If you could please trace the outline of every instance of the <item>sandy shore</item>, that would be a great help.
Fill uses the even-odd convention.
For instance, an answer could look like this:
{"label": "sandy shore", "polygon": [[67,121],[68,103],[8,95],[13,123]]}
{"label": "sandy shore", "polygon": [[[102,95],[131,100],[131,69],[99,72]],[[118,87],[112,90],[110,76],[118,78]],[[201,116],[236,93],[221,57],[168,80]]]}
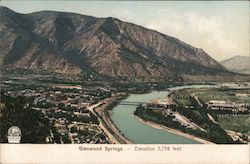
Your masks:
{"label": "sandy shore", "polygon": [[[91,110],[97,117],[101,117],[103,119],[102,120],[99,125],[101,129],[103,129],[106,134],[112,143],[115,144],[123,143],[128,144],[132,144],[132,141],[131,141],[122,134],[110,119],[105,113],[105,109],[107,105],[113,103],[116,98],[117,97],[110,97],[112,98],[108,98],[101,102],[92,106],[92,107],[88,109]],[[143,123],[144,123],[154,128],[162,130],[175,134],[197,141],[204,144],[216,144],[211,142],[197,137],[180,131],[175,129],[171,128],[161,125],[155,123],[150,121],[145,121],[142,119],[136,116],[135,117]]]}
{"label": "sandy shore", "polygon": [[100,118],[101,121],[99,126],[106,134],[110,140],[112,144],[132,144],[132,141],[131,141],[122,134],[111,120],[111,119],[106,113],[106,107],[110,104],[114,103],[114,101],[117,101],[117,96],[113,96],[113,97],[105,99],[97,104],[93,105],[92,108],[89,108],[96,116]]}
{"label": "sandy shore", "polygon": [[135,116],[138,120],[154,128],[162,130],[175,134],[188,138],[192,140],[194,140],[204,144],[215,144],[215,143],[205,140],[189,134],[182,132],[178,130],[174,129],[161,125],[154,123],[150,121],[144,121],[143,119],[136,116]]}

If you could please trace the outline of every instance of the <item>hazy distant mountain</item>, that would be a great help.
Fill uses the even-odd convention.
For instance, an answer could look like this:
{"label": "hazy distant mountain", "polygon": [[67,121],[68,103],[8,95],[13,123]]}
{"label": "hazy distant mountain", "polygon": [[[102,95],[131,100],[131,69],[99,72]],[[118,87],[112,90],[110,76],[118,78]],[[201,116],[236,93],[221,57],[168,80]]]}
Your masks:
{"label": "hazy distant mountain", "polygon": [[115,79],[155,81],[165,80],[173,80],[194,79],[192,77],[207,76],[211,77],[221,75],[230,74],[227,70],[205,52],[201,49],[193,47],[175,38],[160,33],[131,23],[123,22],[114,18],[98,18],[76,14],[59,12],[45,11],[28,14],[19,14],[4,7],[0,7],[0,59],[1,67],[8,70],[22,69],[34,72],[57,73],[66,76],[73,76],[86,78],[93,77]]}
{"label": "hazy distant mountain", "polygon": [[250,57],[244,56],[234,56],[234,57],[221,61],[220,63],[229,70],[235,72],[239,73],[250,74]]}

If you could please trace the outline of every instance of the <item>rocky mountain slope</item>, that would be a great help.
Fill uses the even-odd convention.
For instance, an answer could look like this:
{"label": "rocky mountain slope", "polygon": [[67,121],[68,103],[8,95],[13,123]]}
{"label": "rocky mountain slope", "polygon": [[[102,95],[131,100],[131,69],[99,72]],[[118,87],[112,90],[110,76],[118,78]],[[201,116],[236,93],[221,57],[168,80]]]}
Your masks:
{"label": "rocky mountain slope", "polygon": [[60,74],[64,76],[72,76],[85,78],[114,79],[145,81],[160,81],[183,80],[187,77],[192,76],[196,77],[203,76],[217,76],[230,74],[227,70],[205,52],[201,49],[193,47],[175,38],[160,33],[131,23],[123,22],[114,18],[98,18],[76,14],[59,12],[45,11],[28,14],[20,14],[4,7],[0,7],[0,61],[1,67],[5,70],[13,70],[20,69],[24,71],[52,73]]}
{"label": "rocky mountain slope", "polygon": [[250,74],[250,57],[244,56],[234,56],[234,57],[224,60],[220,62],[221,64],[222,65],[228,69],[228,70],[238,73]]}

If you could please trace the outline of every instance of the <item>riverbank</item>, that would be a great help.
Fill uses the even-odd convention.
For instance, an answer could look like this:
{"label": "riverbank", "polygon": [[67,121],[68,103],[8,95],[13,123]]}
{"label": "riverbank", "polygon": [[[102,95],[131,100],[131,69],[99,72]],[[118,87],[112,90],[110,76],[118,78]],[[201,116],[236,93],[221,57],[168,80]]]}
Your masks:
{"label": "riverbank", "polygon": [[[123,99],[127,97],[127,95],[115,95],[110,98],[104,100],[101,105],[93,109],[94,113],[100,118],[101,122],[102,130],[103,128],[105,132],[109,137],[110,141],[115,144],[132,144],[132,141],[125,137],[115,125],[111,119],[109,115],[110,110],[107,110],[114,104],[118,105],[117,104],[117,100],[119,102],[123,100]],[[120,96],[122,97],[119,97]]]}
{"label": "riverbank", "polygon": [[104,101],[98,102],[98,103],[91,106],[88,106],[87,109],[93,113],[98,119],[99,117],[100,122],[98,126],[99,126],[100,130],[101,128],[102,130],[106,135],[109,139],[109,141],[113,144],[119,144],[119,141],[111,134],[106,126],[105,127],[103,120],[102,122],[102,117],[101,119],[99,115],[95,110],[95,108],[97,108],[101,106],[104,102],[106,100],[102,100]]}
{"label": "riverbank", "polygon": [[151,127],[162,130],[178,135],[185,137],[189,139],[194,140],[201,143],[206,144],[216,144],[210,141],[208,141],[204,139],[199,138],[190,134],[185,133],[175,129],[171,128],[158,124],[155,123],[151,121],[146,121],[141,118],[137,116],[133,116],[135,117],[140,121],[145,124]]}

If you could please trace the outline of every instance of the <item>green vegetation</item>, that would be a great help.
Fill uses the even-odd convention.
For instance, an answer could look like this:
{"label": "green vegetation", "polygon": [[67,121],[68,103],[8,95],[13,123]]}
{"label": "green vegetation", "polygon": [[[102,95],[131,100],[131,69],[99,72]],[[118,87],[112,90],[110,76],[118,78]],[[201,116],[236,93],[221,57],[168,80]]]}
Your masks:
{"label": "green vegetation", "polygon": [[49,117],[53,117],[52,116],[57,119],[60,118],[67,118],[65,119],[71,122],[75,121],[78,122],[86,123],[97,124],[98,126],[99,122],[98,119],[93,113],[89,112],[89,116],[76,115],[72,113],[73,114],[61,112],[55,112],[57,113],[49,114],[48,115]]}
{"label": "green vegetation", "polygon": [[[169,126],[175,128],[181,128],[183,131],[184,129],[180,124],[180,123],[176,121],[174,121],[171,119],[167,119],[161,114],[160,110],[156,111],[158,110],[152,110],[146,109],[141,105],[137,107],[134,113],[134,115],[138,116],[142,118],[147,121],[151,121],[156,122],[160,124],[162,124],[166,126]],[[169,116],[169,118],[173,118],[171,117]]]}
{"label": "green vegetation", "polygon": [[18,126],[21,130],[22,135],[21,139],[21,143],[46,143],[46,137],[52,136],[49,134],[52,132],[54,137],[53,138],[51,142],[54,143],[60,143],[60,138],[54,127],[50,124],[48,119],[44,117],[43,113],[36,111],[32,109],[28,106],[24,107],[27,103],[27,99],[23,97],[18,96],[20,97],[13,98],[6,96],[2,94],[1,97],[1,104],[0,123],[1,121],[0,128],[0,142],[2,143],[6,143],[7,141],[7,133],[8,129],[12,126]]}
{"label": "green vegetation", "polygon": [[218,121],[222,128],[223,127],[225,129],[232,130],[238,132],[247,133],[245,134],[250,135],[250,116],[239,116],[241,117],[233,116],[219,116],[219,120]]}
{"label": "green vegetation", "polygon": [[202,102],[207,102],[211,100],[222,100],[226,101],[228,100],[237,103],[250,103],[250,95],[246,96],[236,96],[236,94],[250,94],[250,89],[237,89],[219,88],[194,88],[190,89],[184,89],[171,92],[173,97],[177,103],[184,106],[188,106],[192,104],[189,100],[189,96],[193,94],[197,95]]}
{"label": "green vegetation", "polygon": [[129,95],[130,94],[126,94],[124,95],[119,95],[121,96],[117,97],[117,100],[109,104],[105,107],[105,110],[111,111],[114,107],[118,105],[121,101],[126,99]]}
{"label": "green vegetation", "polygon": [[191,105],[191,102],[189,100],[189,96],[190,92],[189,94],[188,90],[182,89],[184,90],[177,90],[172,92],[172,95],[177,104],[179,104],[183,106],[187,106]]}
{"label": "green vegetation", "polygon": [[[201,112],[208,112],[219,124],[221,128],[236,131],[245,134],[250,135],[250,116],[247,115],[248,111],[239,112],[237,113],[242,115],[238,116],[227,116],[233,114],[232,111],[219,111],[207,110],[206,102],[213,100],[219,100],[230,101],[236,103],[250,103],[250,89],[243,89],[221,88],[198,88],[196,89],[185,89],[172,92],[172,96],[177,104],[180,106],[188,106],[190,102],[195,109],[183,111],[185,110],[179,110],[179,112],[203,127],[206,130],[208,126],[206,120],[208,120],[206,117],[202,119],[202,115],[205,116],[204,114],[201,115],[200,111],[196,109],[205,109]],[[196,96],[203,105],[203,107],[198,106],[196,102],[197,101],[193,101],[191,94]],[[226,116],[221,116],[216,114],[229,114]],[[247,109],[250,109],[250,107],[246,106]]]}
{"label": "green vegetation", "polygon": [[[210,100],[222,100],[226,101],[228,100],[237,103],[250,103],[250,98],[249,96],[245,96],[239,97],[241,96],[236,96],[237,93],[245,93],[249,94],[250,90],[250,89],[240,90],[242,89],[208,89],[205,91],[197,94],[200,99],[205,102],[208,102]],[[198,90],[197,90],[198,92],[200,91]]]}
{"label": "green vegetation", "polygon": [[235,98],[230,97],[227,93],[222,92],[214,90],[212,91],[208,91],[204,93],[199,94],[199,96],[204,102],[208,102],[210,100],[223,100],[228,101],[226,100],[235,101]]}
{"label": "green vegetation", "polygon": [[182,126],[179,122],[174,120],[174,116],[165,116],[158,110],[145,109],[143,106],[139,106],[134,113],[136,115],[147,121],[152,121],[162,125],[177,129],[182,131],[211,141],[217,143],[234,143],[230,136],[228,136],[224,129],[223,129],[217,124],[216,124],[209,119],[207,115],[208,112],[204,109],[195,108],[193,109],[187,109],[181,106],[175,108],[174,110],[178,111],[178,112],[186,117],[191,121],[195,123],[207,131],[207,132],[202,131],[197,129],[195,130]]}

